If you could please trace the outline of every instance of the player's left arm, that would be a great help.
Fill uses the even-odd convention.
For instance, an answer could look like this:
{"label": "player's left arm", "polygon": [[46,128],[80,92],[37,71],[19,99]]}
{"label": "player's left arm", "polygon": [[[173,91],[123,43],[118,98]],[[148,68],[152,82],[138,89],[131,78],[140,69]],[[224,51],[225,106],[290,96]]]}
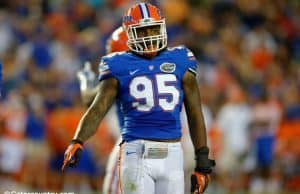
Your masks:
{"label": "player's left arm", "polygon": [[191,137],[195,150],[196,150],[202,147],[206,147],[207,145],[207,139],[206,130],[204,122],[204,119],[202,111],[200,95],[198,84],[196,78],[196,77],[192,72],[188,71],[184,75],[183,79],[184,101],[184,103],[188,120],[188,122],[190,130]]}
{"label": "player's left arm", "polygon": [[194,146],[195,152],[196,165],[195,170],[191,177],[191,182],[192,186],[191,189],[192,193],[203,193],[207,187],[209,179],[209,175],[212,171],[212,167],[215,165],[215,161],[208,159],[209,150],[207,146],[207,137],[202,110],[201,104],[200,93],[196,77],[191,71],[187,71],[184,75],[183,79],[184,101],[190,131],[190,135]]}

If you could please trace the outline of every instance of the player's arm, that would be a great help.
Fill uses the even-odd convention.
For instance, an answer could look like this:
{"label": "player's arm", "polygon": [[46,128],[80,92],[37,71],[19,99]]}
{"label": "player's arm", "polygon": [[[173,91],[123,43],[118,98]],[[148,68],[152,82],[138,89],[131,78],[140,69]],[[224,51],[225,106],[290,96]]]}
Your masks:
{"label": "player's arm", "polygon": [[194,74],[189,71],[187,71],[184,76],[183,80],[184,98],[184,103],[186,111],[189,126],[191,138],[195,149],[196,150],[202,147],[206,147],[207,145],[207,139],[206,130],[204,122],[204,119],[201,106],[200,94],[197,82],[196,77]]}
{"label": "player's arm", "polygon": [[94,135],[98,127],[100,122],[103,118],[109,109],[112,105],[117,94],[118,81],[113,78],[107,78],[109,79],[102,80],[99,85],[99,89],[96,96],[91,105],[81,119],[79,123],[75,134],[73,139],[67,149],[65,153],[65,157],[62,169],[63,171],[66,166],[75,166],[79,162],[80,154],[82,150],[82,146],[85,141],[93,135]]}
{"label": "player's arm", "polygon": [[184,103],[188,120],[189,127],[190,131],[190,135],[194,146],[195,152],[196,165],[195,170],[191,177],[191,185],[192,183],[191,192],[194,193],[203,193],[206,188],[208,184],[209,179],[209,175],[212,171],[212,167],[215,165],[214,161],[208,158],[209,150],[207,146],[207,137],[202,110],[201,104],[200,93],[196,77],[191,71],[187,71],[184,76],[183,81],[184,99]]}
{"label": "player's arm", "polygon": [[80,121],[74,137],[74,139],[76,139],[82,142],[84,142],[95,133],[98,127],[100,122],[103,118],[113,103],[115,98],[117,94],[117,90],[118,84],[117,80],[113,78],[109,78],[100,82],[98,91],[96,96],[90,107],[88,109],[86,113],[85,113]]}

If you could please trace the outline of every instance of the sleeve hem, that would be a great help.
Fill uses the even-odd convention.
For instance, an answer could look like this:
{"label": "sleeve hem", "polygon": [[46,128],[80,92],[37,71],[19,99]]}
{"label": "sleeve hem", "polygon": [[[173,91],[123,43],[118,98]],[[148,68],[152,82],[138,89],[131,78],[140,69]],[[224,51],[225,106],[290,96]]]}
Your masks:
{"label": "sleeve hem", "polygon": [[197,71],[191,68],[188,68],[188,72],[189,71],[196,76],[197,76]]}

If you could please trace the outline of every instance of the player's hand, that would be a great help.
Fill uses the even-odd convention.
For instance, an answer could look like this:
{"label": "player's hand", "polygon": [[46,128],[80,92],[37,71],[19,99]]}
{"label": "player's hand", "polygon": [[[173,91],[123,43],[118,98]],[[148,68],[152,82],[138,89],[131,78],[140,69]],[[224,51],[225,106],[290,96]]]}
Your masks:
{"label": "player's hand", "polygon": [[200,194],[204,192],[208,185],[210,179],[210,175],[208,175],[212,172],[214,165],[215,167],[215,161],[208,158],[209,151],[208,147],[202,147],[196,150],[196,167],[193,174],[191,176],[191,193],[194,194]]}
{"label": "player's hand", "polygon": [[81,141],[77,140],[72,140],[70,144],[65,152],[64,157],[64,161],[61,169],[63,172],[65,168],[69,166],[71,167],[75,167],[79,163],[82,150],[83,150],[82,143]]}
{"label": "player's hand", "polygon": [[191,190],[192,194],[199,194],[203,193],[208,185],[209,181],[209,175],[200,173],[195,171],[194,171],[192,175],[191,176]]}
{"label": "player's hand", "polygon": [[92,69],[91,64],[90,62],[85,62],[83,68],[77,72],[77,79],[79,80],[80,84],[80,89],[83,90],[84,90],[95,87],[96,83],[97,83],[96,78],[96,76]]}

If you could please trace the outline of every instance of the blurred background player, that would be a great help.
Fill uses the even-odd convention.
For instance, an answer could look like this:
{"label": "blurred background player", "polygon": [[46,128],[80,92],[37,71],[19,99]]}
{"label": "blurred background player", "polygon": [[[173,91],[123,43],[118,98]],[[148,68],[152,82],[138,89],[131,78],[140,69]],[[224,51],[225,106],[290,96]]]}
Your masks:
{"label": "blurred background player", "polygon": [[115,98],[120,101],[124,122],[122,129],[122,137],[123,141],[120,153],[120,185],[123,193],[149,193],[184,194],[183,155],[180,141],[181,135],[180,114],[183,101],[184,102],[187,114],[192,141],[195,149],[196,166],[191,177],[191,193],[201,193],[205,191],[214,162],[208,158],[209,150],[207,146],[205,127],[196,77],[196,70],[197,62],[191,51],[184,47],[167,48],[167,38],[165,22],[156,6],[146,3],[140,3],[131,7],[125,14],[123,18],[123,26],[128,38],[128,46],[131,52],[113,53],[102,58],[100,66],[100,87],[96,97],[80,122],[74,137],[65,153],[65,158],[62,169],[68,166],[75,166],[79,161],[83,143],[95,133],[98,124],[111,106]]}
{"label": "blurred background player", "polygon": [[[117,132],[118,139],[109,157],[107,164],[103,186],[103,194],[115,194],[120,193],[119,187],[118,164],[119,145],[121,142],[121,138],[119,132]],[[83,101],[85,105],[89,106],[96,95],[99,88],[98,82],[95,74],[92,69],[91,64],[88,62],[84,64],[84,68],[77,73],[77,76],[80,82],[80,86],[81,96]],[[106,46],[106,52],[107,54],[115,52],[125,51],[128,50],[127,43],[127,36],[122,27],[119,27],[113,32],[111,36],[108,40]],[[115,106],[114,110],[117,109],[117,114],[119,123],[118,130],[123,126],[123,117],[120,111],[120,107],[117,102],[117,106]]]}
{"label": "blurred background player", "polygon": [[26,110],[23,101],[24,99],[19,95],[18,91],[12,91],[7,97],[7,101],[0,103],[0,109],[2,110],[0,113],[0,163],[0,185],[1,189],[8,188],[15,188],[22,179],[22,173],[25,157],[25,146],[26,138],[25,140],[26,122]]}

